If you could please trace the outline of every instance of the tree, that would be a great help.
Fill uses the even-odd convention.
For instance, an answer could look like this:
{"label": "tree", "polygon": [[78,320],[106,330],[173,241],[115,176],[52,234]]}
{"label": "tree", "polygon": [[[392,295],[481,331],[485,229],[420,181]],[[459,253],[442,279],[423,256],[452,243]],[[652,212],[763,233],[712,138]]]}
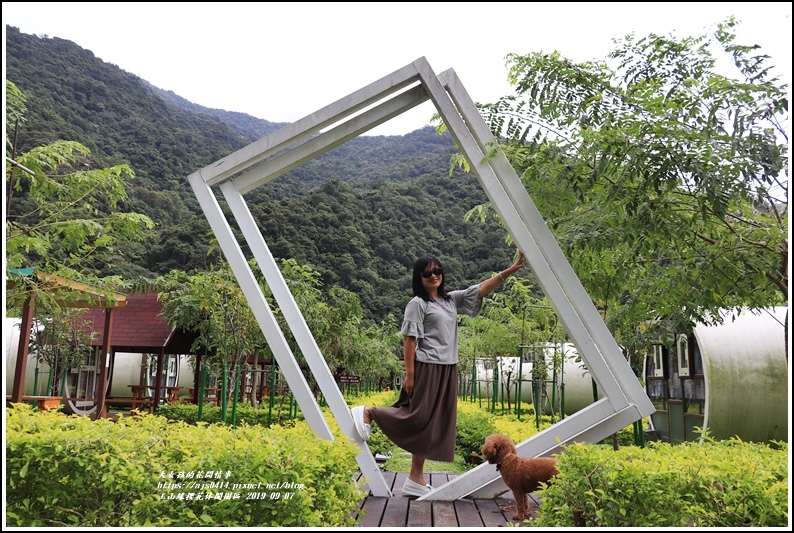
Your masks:
{"label": "tree", "polygon": [[[605,62],[574,63],[557,54],[508,55],[509,78],[517,93],[480,108],[483,116],[533,198],[617,340],[626,346],[640,341],[639,337],[689,328],[694,322],[719,323],[721,309],[757,308],[786,302],[788,291],[788,134],[781,125],[788,121],[787,87],[774,77],[766,55],[757,52],[758,47],[737,45],[732,31],[738,22],[731,18],[715,27],[714,35],[683,39],[654,35],[638,39],[633,34],[615,42],[616,48]],[[717,72],[714,47],[731,56],[740,79],[733,79]],[[640,332],[638,326],[658,317],[664,320]]]}
{"label": "tree", "polygon": [[15,139],[25,114],[25,97],[12,82],[5,80],[8,106],[6,117],[7,132],[14,132],[14,139],[6,138],[6,261],[9,268],[33,266],[47,272],[82,278],[112,273],[112,266],[105,263],[118,246],[126,242],[141,240],[154,225],[150,217],[121,209],[128,194],[124,186],[135,175],[129,166],[121,165],[100,169],[90,169],[89,149],[75,141],[59,140],[47,145],[36,147],[23,154],[16,154]]}
{"label": "tree", "polygon": [[91,324],[81,318],[86,309],[63,308],[58,312],[53,314],[50,310],[44,310],[42,319],[38,321],[39,326],[33,328],[31,337],[32,353],[38,361],[46,363],[50,370],[47,395],[60,396],[62,387],[61,377],[66,369],[79,369],[89,360],[94,352],[92,342],[100,336],[100,332],[91,330]]}
{"label": "tree", "polygon": [[[321,290],[323,285],[320,272],[309,266],[300,264],[292,259],[280,260],[280,269],[301,312],[333,376],[344,374],[361,375],[371,379],[389,378],[398,371],[399,363],[396,353],[400,352],[399,328],[394,323],[363,326],[363,309],[359,298],[355,293],[334,285],[326,293]],[[274,305],[274,313],[289,342],[301,362],[302,354],[280,310]],[[266,298],[273,299],[269,289],[263,282],[262,288]]]}
{"label": "tree", "polygon": [[[157,279],[162,290],[157,298],[163,303],[163,314],[169,324],[198,333],[191,350],[205,354],[202,360],[216,379],[226,371],[228,390],[234,391],[237,365],[253,360],[252,366],[256,367],[260,356],[272,356],[271,350],[232,272],[225,263],[220,262],[208,271],[189,273],[174,271]],[[336,374],[343,371],[360,372],[371,378],[389,377],[397,370],[394,337],[383,332],[399,330],[391,326],[360,328],[363,312],[357,296],[351,292],[334,286],[326,296],[320,289],[322,285],[319,272],[292,259],[280,260],[280,270],[330,370]],[[251,261],[250,266],[255,275],[291,350],[300,365],[305,366],[304,356],[255,261]]]}
{"label": "tree", "polygon": [[231,271],[224,262],[206,271],[189,274],[181,271],[174,271],[159,278],[157,283],[163,290],[158,295],[158,300],[163,303],[163,315],[169,324],[198,334],[190,350],[194,353],[203,353],[202,368],[208,369],[209,376],[222,382],[226,378],[227,399],[233,399],[238,394],[237,385],[243,365],[251,355],[260,353],[264,348],[264,337],[243,293]]}
{"label": "tree", "polygon": [[5,246],[7,273],[6,309],[20,308],[27,302],[34,302],[39,328],[34,328],[32,340],[36,357],[51,366],[51,394],[60,395],[60,375],[64,368],[79,368],[92,351],[91,342],[95,333],[89,332],[76,320],[84,310],[76,308],[86,298],[82,291],[56,291],[39,275],[25,276],[19,268],[32,267],[45,274],[54,274],[89,283],[96,290],[108,296],[125,283],[117,276],[97,277],[118,243],[140,240],[155,224],[146,216],[121,210],[120,206],[126,198],[125,183],[134,176],[132,171],[126,164],[104,169],[90,169],[89,149],[75,141],[59,140],[21,154],[16,153],[17,134],[25,119],[25,95],[11,82],[6,79],[6,132],[14,131],[13,139],[6,138],[6,223]]}

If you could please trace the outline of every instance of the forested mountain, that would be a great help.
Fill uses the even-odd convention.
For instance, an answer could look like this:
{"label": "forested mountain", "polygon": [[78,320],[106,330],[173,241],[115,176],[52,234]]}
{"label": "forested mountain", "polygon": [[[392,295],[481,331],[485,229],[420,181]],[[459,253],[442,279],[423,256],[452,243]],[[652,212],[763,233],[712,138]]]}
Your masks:
{"label": "forested mountain", "polygon": [[[449,176],[449,157],[455,150],[449,133],[439,137],[430,127],[402,136],[370,136],[356,138],[246,196],[275,257],[292,258],[320,270],[326,288],[336,284],[359,294],[367,319],[382,320],[390,313],[400,313],[410,293],[410,268],[416,257],[424,253],[438,253],[449,271],[448,286],[454,288],[475,282],[510,263],[512,249],[504,243],[505,232],[493,219],[485,223],[464,221],[465,212],[487,199],[473,175],[457,172]],[[96,166],[128,163],[136,173],[129,192],[128,210],[148,214],[158,225],[147,244],[131,246],[119,263],[97,275],[154,276],[175,269],[188,270],[208,268],[209,227],[185,178],[191,173],[284,125],[243,114],[201,107],[106,62],[68,40],[24,34],[9,25],[6,46],[6,78],[15,83],[28,99],[26,119],[17,138],[17,153],[63,138],[89,146]]]}

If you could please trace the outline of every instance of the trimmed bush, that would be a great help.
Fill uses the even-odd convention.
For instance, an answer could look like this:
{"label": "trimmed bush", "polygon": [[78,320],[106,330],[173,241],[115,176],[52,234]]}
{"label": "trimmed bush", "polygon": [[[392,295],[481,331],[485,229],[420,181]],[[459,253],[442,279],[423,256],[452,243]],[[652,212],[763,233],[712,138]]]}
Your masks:
{"label": "trimmed bush", "polygon": [[576,525],[573,517],[578,516],[585,527],[786,527],[788,522],[788,443],[777,443],[775,448],[762,444],[730,440],[717,442],[671,444],[652,442],[645,448],[630,446],[614,451],[610,445],[571,444],[559,458],[559,475],[543,492],[543,503],[532,525],[544,527],[571,527]]}
{"label": "trimmed bush", "polygon": [[35,527],[128,527],[132,526],[211,527],[320,527],[356,525],[351,516],[365,492],[355,484],[357,448],[341,433],[332,441],[317,438],[303,421],[291,428],[223,425],[200,423],[192,425],[146,414],[120,418],[116,423],[49,412],[35,412],[27,404],[18,404],[6,410],[6,523],[10,526]]}
{"label": "trimmed bush", "polygon": [[493,416],[478,409],[473,409],[463,408],[460,401],[457,415],[456,444],[457,453],[464,458],[471,453],[479,454],[487,436],[497,431],[493,421]]}
{"label": "trimmed bush", "polygon": [[[282,408],[282,412],[278,411],[279,403],[271,412],[266,404],[262,404],[257,408],[252,407],[250,403],[242,402],[237,405],[236,412],[233,413],[233,406],[227,406],[226,413],[226,424],[232,424],[233,418],[237,425],[258,425],[266,427],[273,425],[291,426],[296,419],[290,419],[288,411],[289,402]],[[173,405],[162,405],[158,407],[156,414],[174,421],[181,421],[191,424],[198,423],[198,405],[192,404],[175,404]],[[222,409],[214,404],[204,404],[202,411],[202,421],[209,424],[222,423]],[[298,418],[303,419],[300,413]]]}

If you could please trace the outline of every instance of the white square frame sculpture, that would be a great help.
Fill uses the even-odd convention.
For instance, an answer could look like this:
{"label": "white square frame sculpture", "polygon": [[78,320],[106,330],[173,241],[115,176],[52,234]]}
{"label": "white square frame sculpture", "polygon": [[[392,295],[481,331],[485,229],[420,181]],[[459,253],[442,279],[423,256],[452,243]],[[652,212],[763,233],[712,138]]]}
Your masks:
{"label": "white square frame sculpture", "polygon": [[[516,446],[521,457],[545,456],[561,452],[563,444],[576,441],[597,442],[652,413],[654,408],[580,282],[508,160],[500,151],[486,161],[485,156],[496,141],[452,68],[437,76],[424,57],[289,125],[189,175],[188,180],[309,425],[320,438],[334,438],[285,339],[211,188],[218,184],[290,328],[341,430],[358,444],[361,450],[356,459],[373,495],[388,497],[391,493],[366,443],[358,438],[348,407],[242,195],[424,102],[431,99],[490,200],[529,265],[602,393],[603,398]],[[453,500],[467,496],[491,499],[507,489],[493,465],[482,464],[419,499],[426,500]]]}

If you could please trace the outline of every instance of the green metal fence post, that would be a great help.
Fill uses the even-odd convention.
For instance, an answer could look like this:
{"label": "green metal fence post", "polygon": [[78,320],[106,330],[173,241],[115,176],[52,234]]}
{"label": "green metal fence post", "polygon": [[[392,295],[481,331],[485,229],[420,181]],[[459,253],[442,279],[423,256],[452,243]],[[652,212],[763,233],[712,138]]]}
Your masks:
{"label": "green metal fence post", "polygon": [[207,370],[206,366],[202,362],[201,369],[201,373],[199,382],[198,407],[198,411],[197,420],[202,421],[203,414],[204,398],[204,393],[206,386],[207,374]]}
{"label": "green metal fence post", "polygon": [[521,388],[524,381],[524,357],[521,352],[521,348],[519,345],[518,352],[518,380],[516,383],[516,415],[520,421],[521,419]]}
{"label": "green metal fence post", "polygon": [[221,419],[225,424],[227,413],[227,398],[228,390],[227,392],[228,369],[227,364],[224,364],[222,376],[221,391]]}
{"label": "green metal fence post", "polygon": [[232,414],[232,425],[236,427],[237,417],[237,408],[240,395],[241,379],[241,362],[238,361],[236,371],[236,379],[235,383],[233,403]]}
{"label": "green metal fence post", "polygon": [[271,361],[270,392],[269,396],[268,419],[268,426],[272,425],[272,413],[275,402],[275,395],[276,373],[276,366],[274,361]]}

